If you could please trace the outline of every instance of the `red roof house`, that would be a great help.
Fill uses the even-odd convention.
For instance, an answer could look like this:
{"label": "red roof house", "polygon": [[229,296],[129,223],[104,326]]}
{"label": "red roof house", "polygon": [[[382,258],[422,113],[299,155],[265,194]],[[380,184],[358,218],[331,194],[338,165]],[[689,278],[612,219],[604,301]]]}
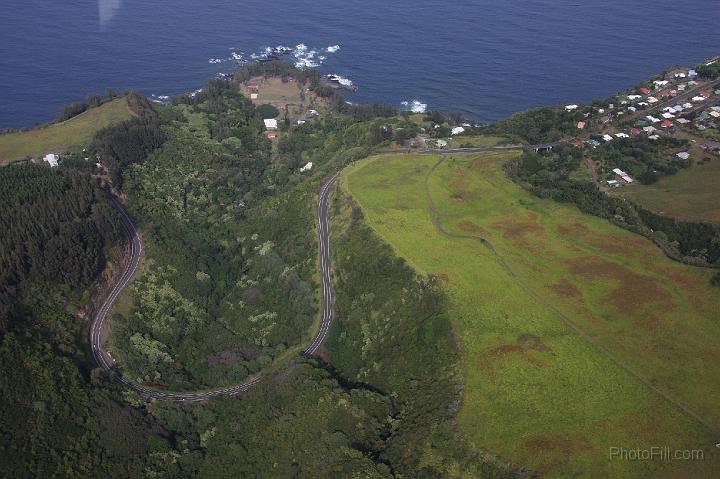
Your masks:
{"label": "red roof house", "polygon": [[699,97],[700,96],[706,99],[710,97],[711,95],[710,93],[706,91],[703,91],[699,93]]}
{"label": "red roof house", "polygon": [[579,121],[577,124],[577,128],[580,129],[584,129],[586,124],[585,123],[584,121]]}
{"label": "red roof house", "polygon": [[640,131],[638,128],[632,128],[631,130],[631,134],[632,136],[636,136],[639,135]]}
{"label": "red roof house", "polygon": [[668,127],[672,126],[672,121],[668,120],[664,120],[662,123],[662,128],[670,128]]}
{"label": "red roof house", "polygon": [[643,87],[638,90],[644,95],[648,95],[650,92],[649,88]]}

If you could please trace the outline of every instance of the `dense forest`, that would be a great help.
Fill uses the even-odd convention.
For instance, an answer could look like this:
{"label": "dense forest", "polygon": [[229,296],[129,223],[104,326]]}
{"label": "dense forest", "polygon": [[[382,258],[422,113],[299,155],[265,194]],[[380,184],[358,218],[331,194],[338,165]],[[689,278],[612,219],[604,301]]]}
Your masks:
{"label": "dense forest", "polygon": [[106,267],[106,251],[120,240],[120,229],[117,216],[107,199],[107,194],[100,186],[97,180],[85,175],[79,175],[67,170],[56,171],[45,165],[25,164],[0,169],[0,201],[4,207],[0,211],[0,228],[3,232],[0,238],[0,318],[4,324],[23,315],[13,308],[15,296],[24,285],[41,282],[64,284],[79,291],[88,288]]}
{"label": "dense forest", "polygon": [[[514,475],[502,465],[472,452],[457,434],[454,422],[461,386],[453,370],[457,357],[441,293],[433,279],[419,277],[364,225],[358,208],[343,198],[334,203],[340,233],[335,246],[353,253],[335,258],[343,287],[337,305],[339,320],[321,359],[301,359],[298,348],[308,339],[318,310],[316,252],[313,207],[320,184],[330,173],[397,139],[412,123],[392,116],[395,109],[376,105],[349,108],[336,92],[323,92],[330,108],[323,117],[294,128],[274,145],[264,137],[263,113],[239,93],[233,82],[247,74],[286,74],[319,88],[317,74],[288,68],[274,73],[272,62],[241,71],[235,79],[212,80],[199,94],[176,97],[169,106],[155,106],[135,94],[128,97],[134,118],[100,131],[88,149],[104,166],[142,233],[147,259],[112,319],[114,330],[108,345],[125,376],[157,388],[196,389],[234,384],[281,361],[276,371],[244,397],[191,405],[144,401],[118,385],[92,363],[82,317],[94,290],[112,263],[111,247],[124,244],[120,227],[100,178],[103,172],[69,155],[57,169],[29,164],[0,169],[0,193],[5,205],[0,218],[7,234],[2,237],[3,327],[0,354],[3,363],[0,426],[4,473],[14,477],[228,477],[449,477],[468,470],[483,478]],[[382,332],[391,325],[403,334],[389,339]],[[310,174],[298,171],[308,161],[315,165]],[[383,281],[369,281],[371,271]],[[413,309],[399,308],[409,300]]]}

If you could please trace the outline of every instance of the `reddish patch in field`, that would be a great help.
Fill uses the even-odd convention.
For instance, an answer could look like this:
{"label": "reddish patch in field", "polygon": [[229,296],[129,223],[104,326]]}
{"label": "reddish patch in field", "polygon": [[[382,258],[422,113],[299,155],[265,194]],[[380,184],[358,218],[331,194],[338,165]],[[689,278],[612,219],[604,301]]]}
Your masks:
{"label": "reddish patch in field", "polygon": [[476,224],[472,222],[467,220],[462,221],[458,223],[458,228],[463,231],[465,232],[472,233],[479,233],[484,232],[482,228]]}
{"label": "reddish patch in field", "polygon": [[436,273],[433,275],[441,281],[441,282],[445,283],[449,282],[449,277],[447,274],[441,273]]}
{"label": "reddish patch in field", "polygon": [[551,285],[550,287],[553,291],[559,295],[566,297],[573,298],[580,297],[581,293],[579,289],[574,285],[567,280],[563,279]]}
{"label": "reddish patch in field", "polygon": [[[582,223],[575,222],[570,224],[563,224],[558,226],[558,231],[562,236],[587,245],[610,254],[628,257],[646,257],[645,253],[645,249],[649,246],[646,239],[640,236],[630,235],[625,235],[621,238],[619,238],[602,233],[595,233]],[[644,254],[638,255],[639,251]]]}
{"label": "reddish patch in field", "polygon": [[515,344],[506,344],[489,350],[478,357],[478,362],[481,362],[487,372],[487,367],[491,367],[494,360],[501,360],[510,355],[516,355],[526,362],[534,366],[539,368],[544,366],[544,361],[532,354],[531,351],[542,352],[548,352],[553,350],[546,345],[536,336],[528,334],[524,334],[519,336]]}
{"label": "reddish patch in field", "polygon": [[464,169],[455,169],[449,173],[448,180],[448,185],[452,194],[453,201],[458,202],[463,202],[467,199],[473,199],[477,197],[477,192],[469,181],[467,173]]}
{"label": "reddish patch in field", "polygon": [[528,212],[525,218],[520,217],[508,218],[494,222],[491,226],[496,229],[500,230],[505,238],[515,245],[528,249],[541,249],[536,243],[539,238],[546,238],[546,232],[537,222],[537,214]]}
{"label": "reddish patch in field", "polygon": [[541,433],[532,435],[526,438],[522,442],[521,447],[530,452],[533,456],[546,458],[548,462],[544,464],[542,472],[549,472],[560,468],[569,463],[570,459],[582,454],[586,454],[592,449],[592,445],[583,434],[576,432],[567,432],[563,433]]}
{"label": "reddish patch in field", "polygon": [[590,230],[584,225],[575,221],[574,223],[570,224],[562,224],[558,226],[558,230],[561,235],[568,237],[575,240],[579,240],[587,238],[590,234]]}
{"label": "reddish patch in field", "polygon": [[627,268],[615,263],[596,257],[582,257],[566,261],[570,273],[587,278],[599,278],[616,282],[618,286],[609,291],[602,299],[603,302],[612,306],[620,313],[628,315],[636,315],[647,308],[652,308],[652,311],[661,311],[666,312],[675,308],[670,295],[657,280],[634,272]]}

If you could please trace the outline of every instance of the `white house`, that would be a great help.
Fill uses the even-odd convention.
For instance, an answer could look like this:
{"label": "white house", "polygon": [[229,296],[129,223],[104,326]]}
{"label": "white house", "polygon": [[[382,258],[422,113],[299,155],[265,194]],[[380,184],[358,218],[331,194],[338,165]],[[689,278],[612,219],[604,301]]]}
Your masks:
{"label": "white house", "polygon": [[676,156],[683,160],[685,160],[689,159],[690,155],[688,152],[680,152],[676,154]]}
{"label": "white house", "polygon": [[54,167],[53,168],[58,166],[59,158],[60,157],[56,154],[48,154],[44,156],[43,161],[44,161],[48,163],[50,167]]}
{"label": "white house", "polygon": [[458,126],[460,127],[456,127],[451,130],[451,135],[457,135],[462,133],[465,132],[465,128]]}
{"label": "white house", "polygon": [[308,162],[305,166],[301,167],[299,171],[302,172],[308,171],[312,169],[313,165],[313,163],[312,162]]}
{"label": "white house", "polygon": [[578,107],[578,105],[576,104],[573,104],[565,106],[565,110],[568,111],[572,111],[577,109]]}
{"label": "white house", "polygon": [[629,138],[629,135],[625,133],[621,132],[620,133],[616,133],[615,136],[618,138]]}
{"label": "white house", "polygon": [[278,128],[278,124],[276,119],[264,119],[265,128],[268,130],[275,130]]}
{"label": "white house", "polygon": [[613,140],[613,137],[607,134],[606,133],[603,137],[604,141],[609,142]]}

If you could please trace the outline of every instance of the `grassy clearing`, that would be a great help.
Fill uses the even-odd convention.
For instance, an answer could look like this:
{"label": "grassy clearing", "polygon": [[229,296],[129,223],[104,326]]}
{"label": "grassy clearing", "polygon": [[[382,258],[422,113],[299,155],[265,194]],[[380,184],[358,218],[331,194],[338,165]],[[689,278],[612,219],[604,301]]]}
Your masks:
{"label": "grassy clearing", "polygon": [[61,123],[53,124],[47,127],[29,131],[4,134],[0,135],[0,165],[23,159],[28,156],[37,157],[50,153],[60,153],[72,148],[86,145],[93,137],[95,132],[114,123],[129,119],[126,98],[119,98],[104,104],[99,107],[90,109],[75,117]]}
{"label": "grassy clearing", "polygon": [[[489,450],[550,477],[677,477],[681,470],[685,477],[706,477],[719,467],[720,457],[713,446],[717,439],[711,432],[621,366],[618,361],[677,398],[712,424],[720,424],[720,414],[714,400],[720,393],[720,372],[715,365],[720,356],[717,345],[720,293],[707,285],[711,273],[672,262],[647,240],[564,205],[531,197],[505,177],[501,165],[514,153],[459,156],[444,163],[430,176],[428,187],[444,228],[453,233],[487,237],[520,280],[514,281],[489,250],[478,241],[442,236],[432,223],[424,181],[438,157],[401,155],[371,158],[348,170],[342,182],[360,204],[370,225],[419,271],[441,277],[449,298],[453,325],[462,348],[465,391],[458,422],[478,449]],[[644,448],[657,445],[704,450],[705,461],[679,462],[609,460],[609,447]],[[593,345],[561,320],[558,311],[571,320],[601,346]]]}
{"label": "grassy clearing", "polygon": [[681,170],[674,175],[662,178],[656,183],[652,185],[644,185],[638,184],[623,188],[615,193],[635,202],[653,211],[670,216],[696,221],[720,222],[720,158],[713,157],[705,163],[697,162],[691,167]]}

